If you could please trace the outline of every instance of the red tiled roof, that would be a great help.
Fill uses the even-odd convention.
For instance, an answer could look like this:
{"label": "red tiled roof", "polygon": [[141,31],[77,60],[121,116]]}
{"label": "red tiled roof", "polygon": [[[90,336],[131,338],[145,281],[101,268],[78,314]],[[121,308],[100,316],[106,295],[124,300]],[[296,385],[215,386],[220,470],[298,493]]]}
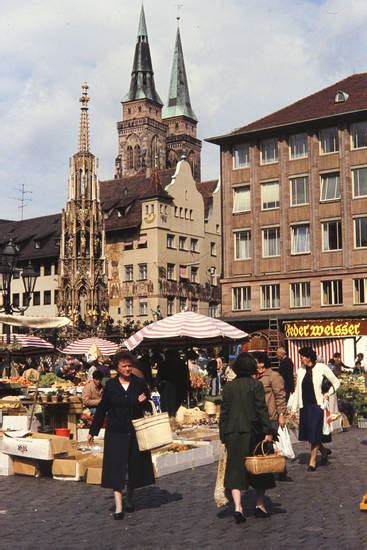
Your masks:
{"label": "red tiled roof", "polygon": [[[211,138],[207,140],[216,143],[220,143],[223,139],[238,135],[259,131],[276,127],[281,127],[310,120],[341,115],[357,111],[367,110],[367,73],[360,73],[348,77],[331,85],[284,108],[224,135]],[[346,92],[349,96],[345,102],[335,103],[335,97],[338,91]]]}
{"label": "red tiled roof", "polygon": [[218,180],[210,180],[208,181],[202,182],[200,183],[196,182],[196,184],[198,191],[202,194],[204,201],[204,214],[205,218],[208,218],[209,208],[212,202],[212,196],[214,191],[217,186],[218,182]]}

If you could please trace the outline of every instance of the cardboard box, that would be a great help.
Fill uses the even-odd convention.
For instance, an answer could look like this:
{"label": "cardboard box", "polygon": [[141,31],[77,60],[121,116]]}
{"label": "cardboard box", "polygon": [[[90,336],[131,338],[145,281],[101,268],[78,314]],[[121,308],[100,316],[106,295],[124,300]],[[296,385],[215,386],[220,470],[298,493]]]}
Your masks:
{"label": "cardboard box", "polygon": [[63,458],[55,458],[53,462],[52,470],[53,478],[60,480],[69,480],[78,481],[82,479],[85,475],[87,467],[87,460],[89,455],[87,455],[76,450],[73,454]]}
{"label": "cardboard box", "polygon": [[101,484],[102,476],[102,467],[97,467],[89,466],[87,470],[86,483],[89,484],[96,484],[100,485]]}
{"label": "cardboard box", "polygon": [[33,434],[29,437],[15,438],[4,436],[3,441],[3,452],[11,455],[42,460],[51,460],[56,456],[62,454],[69,454],[72,450],[71,442],[68,438],[46,434],[38,434]]}
{"label": "cardboard box", "polygon": [[40,425],[39,421],[35,418],[32,419],[32,423],[29,429],[29,424],[30,416],[25,415],[21,416],[8,415],[3,417],[3,423],[2,427],[3,431],[12,430],[29,430],[32,432],[37,432]]}
{"label": "cardboard box", "polygon": [[[78,428],[77,431],[77,441],[79,442],[83,442],[88,440],[89,428]],[[105,433],[105,429],[103,428],[99,431],[98,438],[99,439],[104,439]]]}
{"label": "cardboard box", "polygon": [[19,475],[25,475],[34,477],[47,476],[51,476],[52,461],[45,461],[20,457],[13,457],[13,468],[14,474]]}
{"label": "cardboard box", "polygon": [[0,475],[3,476],[7,476],[12,475],[14,474],[13,465],[13,459],[11,456],[4,453],[0,452]]}

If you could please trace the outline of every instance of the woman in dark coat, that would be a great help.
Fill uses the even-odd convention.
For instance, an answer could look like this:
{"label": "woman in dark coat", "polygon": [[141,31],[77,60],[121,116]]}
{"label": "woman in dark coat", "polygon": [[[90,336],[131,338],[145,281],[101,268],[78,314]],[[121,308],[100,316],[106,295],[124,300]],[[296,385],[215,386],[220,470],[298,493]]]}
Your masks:
{"label": "woman in dark coat", "polygon": [[263,386],[259,381],[252,378],[256,371],[256,360],[248,353],[243,352],[239,354],[232,368],[236,375],[235,379],[225,385],[223,392],[223,400],[221,408],[220,425],[220,439],[226,445],[227,453],[227,462],[224,483],[225,488],[231,490],[235,508],[234,516],[237,524],[245,521],[242,508],[241,497],[241,490],[246,490],[250,485],[256,490],[257,499],[255,517],[267,517],[271,514],[265,509],[264,502],[265,490],[275,486],[273,474],[258,475],[254,476],[247,472],[244,462],[246,456],[252,455],[256,444],[263,439],[267,442],[272,441],[273,437],[266,404]]}
{"label": "woman in dark coat", "polygon": [[89,434],[89,441],[93,443],[93,438],[98,434],[107,413],[107,421],[104,444],[104,450],[102,476],[102,487],[109,488],[114,490],[116,508],[114,516],[115,519],[123,519],[124,514],[122,504],[122,490],[126,484],[127,495],[126,512],[134,512],[133,495],[133,489],[152,484],[155,482],[150,451],[140,452],[139,450],[134,429],[131,420],[143,417],[146,410],[150,411],[150,405],[148,401],[149,392],[144,380],[132,375],[132,369],[135,363],[135,357],[129,352],[121,352],[115,355],[115,362],[118,373],[117,377],[107,381],[101,402],[97,408]]}

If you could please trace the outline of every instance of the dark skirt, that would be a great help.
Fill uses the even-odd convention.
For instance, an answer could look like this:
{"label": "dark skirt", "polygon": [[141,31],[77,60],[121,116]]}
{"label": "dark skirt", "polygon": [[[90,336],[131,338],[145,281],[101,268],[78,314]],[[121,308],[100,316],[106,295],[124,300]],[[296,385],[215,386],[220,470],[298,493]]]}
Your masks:
{"label": "dark skirt", "polygon": [[307,441],[313,445],[319,445],[322,443],[326,443],[331,441],[331,435],[323,435],[324,410],[316,404],[306,404],[300,411],[299,438],[300,441]]}
{"label": "dark skirt", "polygon": [[137,488],[149,485],[155,483],[153,467],[151,457],[151,453],[148,451],[143,452],[139,451],[135,433],[116,433],[106,431],[104,443],[104,449],[102,473],[102,487],[117,490],[122,490],[128,481],[130,487]]}
{"label": "dark skirt", "polygon": [[252,437],[250,433],[231,433],[226,436],[227,461],[225,474],[224,485],[225,489],[237,489],[246,490],[249,486],[259,490],[267,490],[275,487],[275,482],[273,474],[253,475],[248,472],[245,467],[245,457],[253,454],[258,438]]}

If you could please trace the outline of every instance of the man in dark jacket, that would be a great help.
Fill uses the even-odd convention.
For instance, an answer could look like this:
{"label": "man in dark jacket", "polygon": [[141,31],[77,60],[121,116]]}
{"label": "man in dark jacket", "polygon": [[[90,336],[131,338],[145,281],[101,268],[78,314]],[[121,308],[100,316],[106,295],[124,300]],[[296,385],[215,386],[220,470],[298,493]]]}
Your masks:
{"label": "man in dark jacket", "polygon": [[286,396],[287,401],[288,401],[290,394],[293,393],[295,388],[294,383],[294,366],[292,360],[288,357],[287,357],[285,349],[283,347],[279,347],[276,352],[278,358],[280,362],[279,365],[279,374],[283,377]]}

